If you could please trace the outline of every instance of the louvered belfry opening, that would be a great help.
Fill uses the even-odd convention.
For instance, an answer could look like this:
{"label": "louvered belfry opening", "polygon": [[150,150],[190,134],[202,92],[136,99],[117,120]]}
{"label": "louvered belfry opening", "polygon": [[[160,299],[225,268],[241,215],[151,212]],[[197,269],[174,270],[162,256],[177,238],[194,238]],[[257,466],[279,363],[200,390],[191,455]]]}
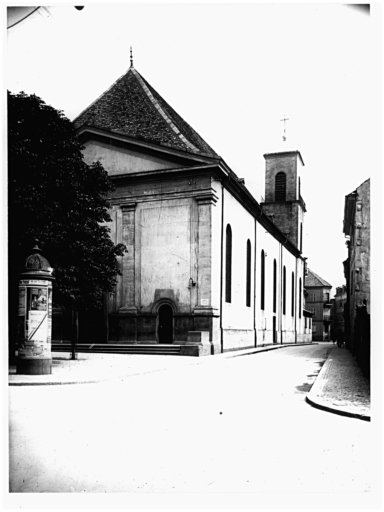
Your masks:
{"label": "louvered belfry opening", "polygon": [[286,199],[286,175],[284,172],[280,172],[276,174],[275,179],[275,201],[285,201]]}

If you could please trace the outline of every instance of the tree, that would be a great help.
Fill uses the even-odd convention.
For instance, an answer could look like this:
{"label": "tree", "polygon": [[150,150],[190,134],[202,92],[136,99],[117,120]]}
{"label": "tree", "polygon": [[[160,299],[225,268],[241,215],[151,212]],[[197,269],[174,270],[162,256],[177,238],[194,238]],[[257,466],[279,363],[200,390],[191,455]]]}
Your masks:
{"label": "tree", "polygon": [[113,189],[107,173],[99,162],[88,165],[83,158],[81,145],[76,136],[75,128],[62,112],[46,104],[39,97],[23,93],[15,94],[8,92],[8,177],[9,283],[10,289],[17,289],[18,273],[22,270],[25,259],[31,252],[34,240],[39,240],[43,253],[54,269],[54,301],[61,305],[76,304],[79,309],[95,309],[101,307],[103,294],[113,290],[119,270],[117,256],[122,256],[126,249],[123,244],[114,245],[110,238],[107,223],[111,220],[108,211],[108,195]]}

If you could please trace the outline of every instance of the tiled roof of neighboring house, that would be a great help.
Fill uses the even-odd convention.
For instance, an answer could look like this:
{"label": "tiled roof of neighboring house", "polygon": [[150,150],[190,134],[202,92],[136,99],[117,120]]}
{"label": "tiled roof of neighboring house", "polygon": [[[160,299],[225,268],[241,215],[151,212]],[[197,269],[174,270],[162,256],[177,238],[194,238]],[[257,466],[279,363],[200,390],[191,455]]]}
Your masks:
{"label": "tiled roof of neighboring house", "polygon": [[186,121],[185,122],[131,65],[126,74],[121,77],[105,92],[74,120],[75,126],[79,128],[84,125],[101,129],[143,140],[198,154],[202,154],[219,158],[215,152]]}
{"label": "tiled roof of neighboring house", "polygon": [[308,274],[305,278],[305,285],[306,287],[315,286],[322,286],[331,287],[333,286],[309,269],[308,268]]}

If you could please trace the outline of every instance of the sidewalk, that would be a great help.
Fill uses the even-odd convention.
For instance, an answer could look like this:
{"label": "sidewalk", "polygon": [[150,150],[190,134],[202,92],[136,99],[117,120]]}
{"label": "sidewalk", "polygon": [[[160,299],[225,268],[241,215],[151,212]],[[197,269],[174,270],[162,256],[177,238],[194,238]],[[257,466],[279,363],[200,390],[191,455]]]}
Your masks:
{"label": "sidewalk", "polygon": [[[77,360],[71,360],[71,354],[67,352],[52,352],[52,375],[16,375],[16,366],[11,366],[9,370],[9,385],[52,385],[86,383],[92,383],[121,378],[170,369],[187,365],[214,363],[223,359],[295,346],[295,344],[288,345],[270,345],[262,347],[227,352],[213,356],[198,357],[173,355],[112,354],[88,353],[77,353]],[[303,343],[299,345],[309,345],[312,343]]]}
{"label": "sidewalk", "polygon": [[327,411],[368,421],[370,421],[370,389],[368,379],[364,378],[360,369],[354,357],[348,349],[333,346],[331,351],[312,387],[306,398],[307,402],[316,407]]}
{"label": "sidewalk", "polygon": [[[297,345],[272,345],[268,346],[219,354],[212,357],[199,357],[152,355],[107,354],[96,354],[78,353],[78,360],[71,360],[68,352],[53,352],[53,366],[51,375],[16,375],[15,366],[11,367],[9,371],[9,385],[51,385],[99,382],[114,379],[120,379],[135,375],[167,370],[185,365],[215,363],[223,359],[279,349],[288,349]],[[312,387],[306,398],[311,405],[335,413],[370,421],[370,393],[369,384],[362,374],[352,354],[345,348],[330,346],[331,350]]]}

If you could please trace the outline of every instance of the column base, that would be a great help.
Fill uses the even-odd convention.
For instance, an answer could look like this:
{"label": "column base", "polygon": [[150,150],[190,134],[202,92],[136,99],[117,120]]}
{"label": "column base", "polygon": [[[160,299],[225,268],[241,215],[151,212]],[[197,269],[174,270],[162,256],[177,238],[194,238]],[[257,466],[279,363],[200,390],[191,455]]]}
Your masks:
{"label": "column base", "polygon": [[44,358],[46,359],[38,358],[17,358],[16,365],[16,374],[33,375],[48,375],[52,373],[52,358]]}

